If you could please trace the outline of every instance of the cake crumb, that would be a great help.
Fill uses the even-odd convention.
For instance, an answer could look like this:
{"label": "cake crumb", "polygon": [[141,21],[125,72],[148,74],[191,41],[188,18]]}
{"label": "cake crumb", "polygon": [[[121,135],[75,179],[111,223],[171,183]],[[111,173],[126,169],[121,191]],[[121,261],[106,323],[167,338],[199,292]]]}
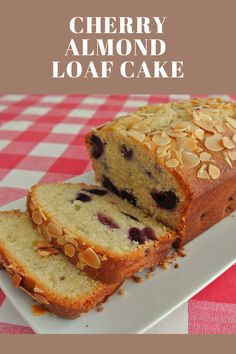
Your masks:
{"label": "cake crumb", "polygon": [[148,279],[151,279],[153,276],[153,271],[148,271],[146,275],[147,280]]}
{"label": "cake crumb", "polygon": [[102,312],[103,310],[104,309],[102,305],[98,305],[96,308],[97,313],[98,312]]}
{"label": "cake crumb", "polygon": [[177,262],[174,266],[175,269],[178,269],[180,267],[178,263]]}
{"label": "cake crumb", "polygon": [[164,262],[160,264],[161,268],[167,270],[169,267],[169,263],[166,261],[164,261]]}
{"label": "cake crumb", "polygon": [[185,257],[187,255],[184,249],[185,248],[179,248],[177,251],[178,255],[182,257]]}
{"label": "cake crumb", "polygon": [[131,276],[133,277],[131,277],[134,282],[137,283],[141,283],[142,281],[142,280],[141,276],[133,275]]}
{"label": "cake crumb", "polygon": [[120,288],[117,292],[118,295],[122,295],[123,296],[127,294],[126,290],[122,288]]}

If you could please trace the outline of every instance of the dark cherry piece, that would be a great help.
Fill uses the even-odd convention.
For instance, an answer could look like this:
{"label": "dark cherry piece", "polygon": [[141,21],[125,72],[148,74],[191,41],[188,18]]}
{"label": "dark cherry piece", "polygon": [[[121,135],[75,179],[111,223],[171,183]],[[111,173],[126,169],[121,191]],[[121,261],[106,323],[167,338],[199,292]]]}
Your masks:
{"label": "dark cherry piece", "polygon": [[125,199],[130,203],[135,206],[137,205],[137,200],[135,196],[131,193],[124,190],[123,189],[120,193],[120,197],[123,199]]}
{"label": "dark cherry piece", "polygon": [[90,142],[92,147],[92,155],[94,158],[98,158],[103,154],[104,150],[104,145],[100,138],[98,136],[94,135],[93,134],[90,138]]}
{"label": "dark cherry piece", "polygon": [[139,220],[135,217],[127,213],[124,212],[120,212],[129,218],[135,221],[139,222]]}
{"label": "dark cherry piece", "polygon": [[175,208],[178,202],[178,198],[176,195],[173,191],[169,190],[169,191],[160,192],[154,191],[150,192],[152,197],[155,201],[158,207],[165,209],[170,210]]}
{"label": "dark cherry piece", "polygon": [[128,149],[125,144],[122,144],[120,148],[121,153],[124,158],[128,160],[131,160],[133,156],[133,151],[132,149]]}
{"label": "dark cherry piece", "polygon": [[103,196],[107,194],[107,191],[103,189],[85,189],[83,190],[91,194],[99,196]]}
{"label": "dark cherry piece", "polygon": [[145,241],[142,236],[142,231],[139,229],[135,227],[131,227],[133,228],[130,228],[129,233],[129,238],[131,241],[135,241],[139,243],[139,244],[143,244]]}
{"label": "dark cherry piece", "polygon": [[148,241],[148,239],[151,240],[156,240],[157,238],[154,231],[151,227],[146,226],[142,231],[142,235],[144,239],[145,237]]}
{"label": "dark cherry piece", "polygon": [[118,229],[119,227],[112,218],[102,213],[98,213],[97,217],[100,222],[104,225],[107,226],[112,229]]}
{"label": "dark cherry piece", "polygon": [[78,193],[76,196],[75,200],[78,200],[82,202],[87,202],[91,201],[91,197],[88,195],[84,193]]}
{"label": "dark cherry piece", "polygon": [[119,195],[119,191],[115,186],[110,180],[110,179],[104,176],[103,177],[102,182],[103,186],[117,195]]}

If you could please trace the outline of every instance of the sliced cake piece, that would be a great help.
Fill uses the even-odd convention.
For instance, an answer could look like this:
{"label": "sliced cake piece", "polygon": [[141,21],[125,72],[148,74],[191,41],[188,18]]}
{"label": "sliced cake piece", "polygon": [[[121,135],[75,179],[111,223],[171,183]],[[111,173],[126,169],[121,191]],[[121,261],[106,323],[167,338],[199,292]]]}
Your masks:
{"label": "sliced cake piece", "polygon": [[175,239],[175,234],[160,223],[156,223],[152,218],[145,216],[142,211],[103,188],[81,184],[57,183],[59,184],[43,184],[32,187],[28,196],[27,207],[30,217],[37,228],[49,241],[53,240],[56,246],[61,247],[63,251],[75,265],[95,278],[107,283],[119,282],[145,267],[150,267],[163,261]]}
{"label": "sliced cake piece", "polygon": [[88,150],[92,159],[97,181],[116,194],[142,209],[168,226],[177,230],[179,235],[178,245],[183,245],[236,209],[236,107],[235,103],[224,101],[218,98],[209,98],[155,105],[141,108],[136,112],[115,120],[93,130],[86,138]]}
{"label": "sliced cake piece", "polygon": [[8,212],[0,212],[0,263],[6,269],[12,280],[14,287],[22,289],[35,300],[53,313],[59,316],[71,319],[78,317],[81,314],[88,311],[104,300],[119,287],[120,284],[114,284],[106,285],[93,279],[83,272],[72,265],[63,254],[58,254],[41,257],[37,251],[37,244],[43,246],[43,239],[33,227],[26,214],[18,211],[12,211]]}

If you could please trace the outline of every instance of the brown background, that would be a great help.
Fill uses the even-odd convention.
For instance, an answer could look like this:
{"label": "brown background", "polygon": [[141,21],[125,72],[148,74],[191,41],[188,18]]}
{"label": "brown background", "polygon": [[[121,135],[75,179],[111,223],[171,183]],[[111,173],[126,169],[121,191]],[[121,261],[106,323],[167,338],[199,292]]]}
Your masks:
{"label": "brown background", "polygon": [[[230,1],[168,1],[162,2],[132,1],[122,4],[115,1],[111,2],[91,1],[84,2],[62,1],[42,1],[9,1],[0,3],[0,40],[1,46],[0,69],[0,93],[132,93],[227,93],[235,93],[236,72],[235,68],[236,56],[235,43],[236,23],[235,19],[236,7],[236,2]],[[113,69],[112,79],[52,79],[52,60],[63,60],[67,62],[68,58],[63,57],[66,49],[71,38],[77,38],[68,29],[69,19],[74,16],[167,16],[163,38],[167,43],[167,53],[155,60],[183,60],[185,77],[181,79],[129,79],[121,78],[119,72]],[[120,61],[133,59],[126,57],[113,57],[117,69]],[[96,58],[77,57],[73,60],[85,61],[102,59]],[[135,58],[136,62],[143,60],[153,61],[154,57]]]}

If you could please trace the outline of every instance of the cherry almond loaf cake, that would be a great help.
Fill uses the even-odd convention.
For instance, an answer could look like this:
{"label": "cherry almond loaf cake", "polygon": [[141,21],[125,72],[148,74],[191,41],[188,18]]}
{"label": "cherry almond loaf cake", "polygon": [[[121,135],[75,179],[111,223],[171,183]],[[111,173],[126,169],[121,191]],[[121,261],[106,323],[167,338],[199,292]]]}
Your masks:
{"label": "cherry almond loaf cake", "polygon": [[175,233],[162,224],[157,222],[152,218],[147,216],[140,210],[102,187],[82,184],[57,183],[59,184],[43,184],[32,187],[28,196],[27,207],[30,217],[40,233],[49,241],[53,241],[56,246],[61,248],[66,256],[70,259],[72,263],[93,277],[105,283],[113,283],[122,281],[137,271],[163,262],[176,237]]}
{"label": "cherry almond loaf cake", "polygon": [[179,236],[175,244],[182,246],[236,209],[236,104],[217,98],[195,99],[188,101],[154,105],[140,108],[137,112],[129,114],[104,125],[96,128],[86,136],[86,142],[89,153],[92,159],[97,181],[101,183],[104,187],[128,202],[144,211],[169,227],[176,230]]}
{"label": "cherry almond loaf cake", "polygon": [[[104,301],[122,284],[104,284],[91,278],[82,271],[73,266],[64,255],[58,253],[52,248],[52,244],[43,240],[43,239],[33,227],[26,214],[19,211],[11,211],[7,212],[0,212],[0,263],[7,271],[12,280],[13,286],[22,290],[35,300],[51,312],[61,317],[73,319],[95,307],[99,303]],[[50,257],[45,254],[51,253]]]}

